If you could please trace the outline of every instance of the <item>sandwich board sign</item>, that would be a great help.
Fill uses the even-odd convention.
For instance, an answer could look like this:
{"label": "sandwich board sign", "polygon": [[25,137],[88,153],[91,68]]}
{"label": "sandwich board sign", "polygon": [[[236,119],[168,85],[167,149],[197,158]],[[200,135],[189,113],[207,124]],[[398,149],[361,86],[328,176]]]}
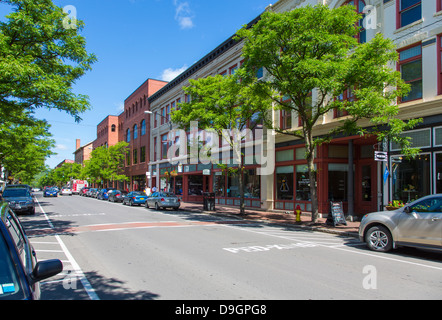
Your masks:
{"label": "sandwich board sign", "polygon": [[330,202],[330,213],[327,218],[326,224],[336,226],[340,224],[347,225],[343,209],[343,203],[341,202]]}

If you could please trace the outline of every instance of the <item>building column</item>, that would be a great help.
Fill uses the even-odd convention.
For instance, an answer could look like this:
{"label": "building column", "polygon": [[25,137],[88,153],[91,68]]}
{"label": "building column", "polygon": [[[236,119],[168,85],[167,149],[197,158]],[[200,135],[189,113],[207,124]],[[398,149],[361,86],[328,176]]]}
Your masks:
{"label": "building column", "polygon": [[354,219],[354,172],[353,168],[354,164],[354,144],[353,140],[349,140],[348,147],[348,183],[347,198],[348,204],[347,217],[351,221],[355,220]]}

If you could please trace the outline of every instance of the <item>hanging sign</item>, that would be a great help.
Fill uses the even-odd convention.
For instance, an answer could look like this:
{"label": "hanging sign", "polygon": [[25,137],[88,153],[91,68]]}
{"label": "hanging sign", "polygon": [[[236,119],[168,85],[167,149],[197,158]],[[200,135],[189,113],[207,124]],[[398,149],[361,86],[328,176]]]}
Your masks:
{"label": "hanging sign", "polygon": [[375,159],[373,160],[377,161],[382,162],[387,162],[388,160],[388,154],[387,152],[375,151]]}

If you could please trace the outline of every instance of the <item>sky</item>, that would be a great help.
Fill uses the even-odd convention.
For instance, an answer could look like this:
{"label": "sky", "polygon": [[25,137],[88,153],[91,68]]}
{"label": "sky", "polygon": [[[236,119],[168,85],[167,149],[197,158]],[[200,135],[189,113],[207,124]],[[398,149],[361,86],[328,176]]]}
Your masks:
{"label": "sky", "polygon": [[[226,40],[245,24],[251,21],[262,13],[272,0],[224,0],[220,1],[206,0],[52,0],[57,6],[75,9],[69,12],[85,23],[85,28],[79,32],[86,38],[88,52],[96,55],[98,60],[87,74],[78,80],[74,87],[74,93],[89,95],[91,109],[81,115],[82,121],[77,125],[73,118],[65,113],[54,110],[39,109],[36,113],[37,118],[47,120],[51,126],[50,130],[56,143],[54,151],[58,154],[46,160],[48,167],[53,168],[65,159],[74,159],[76,138],[84,145],[96,139],[96,126],[109,115],[118,115],[123,111],[124,100],[148,78],[170,81]],[[4,10],[0,14],[3,19]]]}

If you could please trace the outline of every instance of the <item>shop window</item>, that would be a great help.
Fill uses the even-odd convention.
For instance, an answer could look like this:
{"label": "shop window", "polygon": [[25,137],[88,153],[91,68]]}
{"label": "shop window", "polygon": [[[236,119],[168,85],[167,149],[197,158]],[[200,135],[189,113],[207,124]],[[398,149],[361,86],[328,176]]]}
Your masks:
{"label": "shop window", "polygon": [[213,189],[215,193],[216,197],[225,197],[225,175],[220,172],[216,172],[213,181]]}
{"label": "shop window", "polygon": [[201,196],[203,193],[203,177],[205,176],[199,175],[189,175],[188,178],[188,195],[197,196]]}
{"label": "shop window", "polygon": [[281,167],[276,167],[276,200],[294,200],[294,190],[293,186],[294,176],[294,166],[285,166]]}
{"label": "shop window", "polygon": [[435,156],[436,175],[435,180],[436,178],[436,193],[442,193],[442,153],[436,153]]}
{"label": "shop window", "polygon": [[409,94],[401,99],[402,102],[405,102],[417,99],[421,99],[423,95],[422,84],[422,49],[420,43],[419,45],[403,50],[399,52],[400,56],[398,67],[403,79],[406,83],[410,84],[411,88]]}
{"label": "shop window", "polygon": [[227,197],[240,197],[239,184],[239,178],[237,174],[230,174],[227,178]]}
{"label": "shop window", "polygon": [[401,156],[391,156],[392,194],[393,200],[400,200],[406,203],[427,195],[431,194],[431,181],[430,158],[430,154],[421,154],[412,160]]}
{"label": "shop window", "polygon": [[306,165],[297,165],[296,168],[296,200],[311,201],[310,188],[310,180],[308,170],[308,166]]}
{"label": "shop window", "polygon": [[294,159],[294,154],[293,149],[289,149],[287,150],[277,151],[276,154],[276,160],[277,162],[288,161],[293,161]]}
{"label": "shop window", "polygon": [[256,174],[256,169],[249,169],[244,171],[244,197],[246,198],[250,198],[259,199],[260,197],[260,178],[261,177]]}
{"label": "shop window", "polygon": [[[441,95],[442,93],[442,35],[439,35],[437,38],[437,60],[438,80],[438,95]],[[439,1],[442,2],[442,0]]]}
{"label": "shop window", "polygon": [[434,146],[442,146],[442,127],[438,127],[434,129]]}
{"label": "shop window", "polygon": [[421,19],[422,17],[422,0],[396,0],[397,6],[397,28],[400,28],[410,24]]}

